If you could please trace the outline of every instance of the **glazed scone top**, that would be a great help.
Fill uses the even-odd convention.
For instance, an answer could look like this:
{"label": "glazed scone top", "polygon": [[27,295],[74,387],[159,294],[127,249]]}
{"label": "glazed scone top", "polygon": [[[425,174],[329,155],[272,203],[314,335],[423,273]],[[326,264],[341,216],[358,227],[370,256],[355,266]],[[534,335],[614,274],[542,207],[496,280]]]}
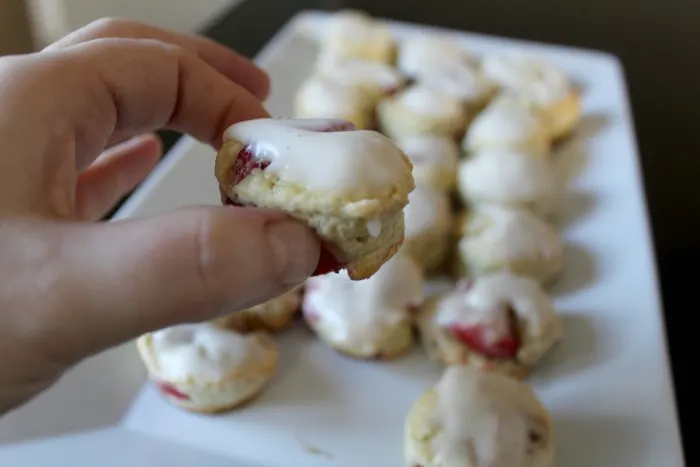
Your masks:
{"label": "glazed scone top", "polygon": [[418,79],[420,83],[426,86],[434,88],[461,100],[468,104],[471,103],[480,103],[490,96],[494,89],[494,85],[478,68],[467,63],[451,62],[435,65],[431,72],[422,74]]}
{"label": "glazed scone top", "polygon": [[368,44],[370,48],[372,44],[383,43],[394,40],[390,30],[385,26],[364,12],[357,10],[344,10],[338,12],[329,19],[325,29],[324,39],[327,41],[347,42],[360,42]]}
{"label": "glazed scone top", "polygon": [[452,64],[461,64],[468,65],[473,63],[473,56],[461,47],[459,43],[445,36],[428,34],[421,34],[409,38],[403,41],[400,46],[397,62],[397,68],[407,75],[413,77],[418,77],[434,73],[436,67]]}
{"label": "glazed scone top", "polygon": [[319,74],[338,83],[349,86],[356,86],[366,89],[373,90],[377,88],[385,92],[390,92],[400,87],[404,82],[402,75],[389,65],[376,61],[366,60],[354,58],[346,58],[328,57],[320,60],[316,67]]}
{"label": "glazed scone top", "polygon": [[544,408],[530,387],[510,377],[490,372],[483,372],[464,366],[452,366],[447,368],[435,388],[437,400],[435,414],[437,425],[442,428],[433,441],[436,464],[453,467],[551,467],[551,456],[533,449],[533,438],[551,444],[551,428]]}
{"label": "glazed scone top", "polygon": [[451,213],[450,200],[448,196],[444,191],[422,185],[418,185],[409,195],[409,203],[404,209],[405,235],[406,239],[410,239],[418,237],[427,232],[438,231],[444,232],[450,230],[451,220]]}
{"label": "glazed scone top", "polygon": [[516,357],[524,363],[532,363],[541,357],[552,341],[559,338],[563,331],[560,319],[556,312],[550,299],[538,283],[530,278],[515,275],[508,272],[499,272],[481,276],[441,298],[437,303],[437,307],[434,318],[437,325],[448,328],[455,325],[480,329],[486,345],[494,345],[502,339],[509,337],[513,330],[512,318],[516,319],[521,342]]}
{"label": "glazed scone top", "polygon": [[405,109],[414,113],[447,120],[462,120],[464,117],[464,109],[458,99],[446,93],[431,87],[417,84],[401,92],[394,97],[395,101]]}
{"label": "glazed scone top", "polygon": [[402,253],[398,253],[382,266],[377,273],[368,279],[352,282],[344,271],[308,279],[304,307],[305,313],[312,313],[330,332],[334,341],[360,346],[368,342],[376,342],[386,330],[409,320],[409,307],[420,306],[424,300],[422,272],[410,257]]}
{"label": "glazed scone top", "polygon": [[268,350],[261,346],[260,342],[255,335],[242,335],[229,330],[225,330],[208,323],[180,325],[160,330],[151,334],[150,352],[153,366],[161,377],[171,380],[186,380],[192,378],[199,381],[218,381],[235,372],[244,365],[248,365],[257,360],[263,360],[265,354]]}
{"label": "glazed scone top", "polygon": [[460,157],[460,151],[458,146],[451,137],[439,136],[415,136],[413,137],[407,137],[397,141],[397,145],[402,149],[414,166],[414,170],[436,166],[451,170],[456,167]]}
{"label": "glazed scone top", "polygon": [[248,148],[254,157],[270,162],[264,171],[276,174],[279,178],[302,186],[309,190],[346,194],[350,193],[356,198],[367,198],[384,196],[396,186],[406,186],[407,179],[412,186],[412,165],[399,148],[388,138],[374,131],[358,131],[343,121],[316,119],[268,119],[250,120],[233,125],[226,130],[225,139],[238,141]]}
{"label": "glazed scone top", "polygon": [[553,65],[538,58],[527,55],[503,54],[497,54],[484,59],[482,66],[484,73],[501,86],[509,90],[519,93],[528,98],[540,103],[552,103],[565,98],[572,92],[572,86],[566,74]]}
{"label": "glazed scone top", "polygon": [[539,154],[545,154],[549,147],[549,143],[546,126],[541,114],[520,100],[511,95],[504,94],[499,96],[480,114],[473,121],[465,137],[463,144],[467,150],[475,150],[486,146],[517,147],[531,150]]}
{"label": "glazed scone top", "polygon": [[300,88],[297,97],[298,105],[301,111],[310,111],[324,118],[337,118],[337,116],[349,116],[369,109],[372,103],[371,99],[362,88],[342,82],[336,81],[323,75],[318,74],[308,78]]}

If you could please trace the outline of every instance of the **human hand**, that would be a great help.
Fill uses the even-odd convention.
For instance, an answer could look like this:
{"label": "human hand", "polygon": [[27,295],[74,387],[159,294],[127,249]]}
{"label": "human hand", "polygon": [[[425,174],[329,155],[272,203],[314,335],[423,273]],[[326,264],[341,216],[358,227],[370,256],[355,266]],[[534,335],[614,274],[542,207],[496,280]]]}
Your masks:
{"label": "human hand", "polygon": [[268,116],[258,99],[265,99],[269,85],[266,75],[247,60],[206,39],[167,32],[126,20],[98,21],[36,54],[0,58],[0,414],[18,405],[50,386],[65,370],[87,356],[165,325],[211,319],[225,306],[242,308],[266,300],[302,282],[315,269],[320,249],[312,232],[281,214],[262,210],[225,207],[193,207],[153,218],[93,224],[147,175],[159,158],[160,146],[155,136],[138,136],[162,127],[182,131],[217,147],[224,129],[237,121]]}

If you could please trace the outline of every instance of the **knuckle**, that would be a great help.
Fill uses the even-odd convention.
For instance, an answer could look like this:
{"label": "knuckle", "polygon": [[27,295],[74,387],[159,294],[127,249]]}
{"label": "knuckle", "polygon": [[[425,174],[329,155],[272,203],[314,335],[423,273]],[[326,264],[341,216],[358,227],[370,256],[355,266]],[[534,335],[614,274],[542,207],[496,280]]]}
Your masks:
{"label": "knuckle", "polygon": [[229,265],[225,254],[222,253],[224,239],[220,233],[220,221],[218,217],[213,211],[203,210],[196,217],[193,227],[192,236],[194,256],[194,264],[196,265],[198,282],[205,297],[224,299],[229,284],[227,284],[230,275],[228,269]]}
{"label": "knuckle", "polygon": [[121,37],[130,35],[133,32],[141,28],[143,25],[137,21],[116,17],[104,17],[93,21],[87,27],[88,30],[93,31],[94,35],[100,37]]}

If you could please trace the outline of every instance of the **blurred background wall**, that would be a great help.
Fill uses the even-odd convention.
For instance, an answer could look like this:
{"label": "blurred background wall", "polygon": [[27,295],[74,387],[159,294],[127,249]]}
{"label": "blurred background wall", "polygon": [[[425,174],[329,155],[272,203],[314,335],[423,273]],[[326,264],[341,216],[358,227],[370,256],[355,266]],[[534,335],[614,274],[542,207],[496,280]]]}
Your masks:
{"label": "blurred background wall", "polygon": [[21,0],[0,0],[0,55],[23,53],[30,52],[33,48],[33,41],[30,31],[25,3]]}

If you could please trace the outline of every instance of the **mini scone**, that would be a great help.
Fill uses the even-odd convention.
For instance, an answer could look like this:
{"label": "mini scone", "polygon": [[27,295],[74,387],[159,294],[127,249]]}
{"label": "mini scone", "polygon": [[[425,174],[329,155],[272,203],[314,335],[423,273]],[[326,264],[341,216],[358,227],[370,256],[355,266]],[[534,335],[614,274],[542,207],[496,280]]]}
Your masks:
{"label": "mini scone", "polygon": [[561,320],[547,295],[538,283],[532,279],[507,272],[499,272],[461,281],[456,290],[430,301],[420,312],[417,321],[422,343],[428,354],[432,359],[445,365],[469,365],[479,369],[495,371],[519,378],[526,377],[534,365],[562,338],[563,328]]}
{"label": "mini scone", "polygon": [[580,96],[564,72],[557,67],[543,60],[528,55],[512,54],[498,54],[485,58],[482,65],[485,74],[505,89],[537,107],[542,111],[552,138],[556,139],[566,136],[578,125],[581,117],[581,107]]}
{"label": "mini scone", "polygon": [[220,328],[210,323],[179,325],[143,335],[137,341],[137,346],[150,378],[167,401],[186,410],[202,413],[214,413],[232,410],[258,395],[275,372],[279,353],[273,342],[265,334],[252,334],[244,335]]}
{"label": "mini scone", "polygon": [[412,312],[423,303],[423,276],[420,269],[409,256],[401,252],[388,261],[375,275],[365,281],[353,281],[343,272],[308,278],[302,308],[304,318],[320,339],[339,352],[356,358],[383,360],[395,358],[407,352],[413,343]]}
{"label": "mini scone", "polygon": [[320,75],[313,75],[306,79],[297,92],[295,99],[295,116],[301,118],[339,119],[351,122],[359,129],[371,129],[374,125],[374,115],[377,98],[361,87],[339,82]]}
{"label": "mini scone", "polygon": [[457,42],[450,37],[432,34],[418,34],[404,40],[400,43],[397,60],[397,68],[405,75],[415,79],[427,74],[433,74],[436,67],[452,64],[473,66],[477,63],[474,56]]}
{"label": "mini scone", "polygon": [[399,250],[404,238],[404,220],[403,209],[414,186],[411,163],[401,150],[387,137],[372,131],[359,131],[347,122],[335,120],[273,119],[266,118],[234,124],[226,130],[223,144],[216,158],[215,171],[224,204],[254,206],[282,211],[306,223],[315,230],[324,245],[316,274],[346,269],[351,279],[360,280],[369,277]]}
{"label": "mini scone", "polygon": [[420,75],[417,80],[420,84],[437,89],[460,100],[464,105],[470,118],[482,110],[496,93],[497,87],[475,65],[455,62],[450,63],[437,64],[428,71]]}
{"label": "mini scone", "polygon": [[316,66],[316,73],[341,85],[361,88],[365,93],[376,101],[385,96],[390,95],[403,87],[406,81],[404,77],[395,69],[389,65],[376,61],[357,59],[343,59],[331,58],[320,61]]}
{"label": "mini scone", "polygon": [[514,148],[524,150],[544,157],[548,155],[551,147],[551,139],[542,114],[536,109],[510,94],[500,94],[472,121],[463,141],[464,151],[473,152],[489,147]]}
{"label": "mini scone", "polygon": [[460,162],[458,174],[458,188],[464,202],[468,205],[488,203],[519,209],[528,209],[547,218],[554,213],[559,185],[555,168],[547,158],[538,157],[521,150],[505,148],[486,148],[471,155]]}
{"label": "mini scone", "polygon": [[383,132],[393,139],[400,139],[412,136],[422,135],[443,136],[459,139],[464,132],[467,122],[467,113],[459,99],[434,88],[417,84],[381,101],[377,108],[377,116],[379,125]]}
{"label": "mini scone", "polygon": [[501,374],[480,372],[472,368],[463,366],[454,366],[446,369],[440,380],[420,397],[407,416],[405,422],[404,458],[406,467],[555,467],[555,435],[550,415],[530,386],[525,383]]}
{"label": "mini scone", "polygon": [[417,185],[413,192],[409,196],[409,203],[404,210],[405,228],[405,239],[403,248],[422,268],[427,273],[433,272],[444,263],[445,257],[449,250],[453,231],[452,226],[453,215],[451,209],[450,196],[444,191],[422,185]]}
{"label": "mini scone", "polygon": [[301,287],[297,287],[279,296],[260,304],[246,309],[234,311],[226,314],[212,321],[214,325],[244,333],[262,331],[273,332],[277,332],[287,327],[293,320],[300,308],[301,302]]}
{"label": "mini scone", "polygon": [[507,270],[516,274],[532,277],[542,283],[547,283],[556,278],[563,269],[563,245],[559,233],[554,226],[529,211],[512,209],[490,205],[477,207],[462,216],[457,223],[457,232],[459,239],[457,248],[463,275],[474,277],[488,273]]}
{"label": "mini scone", "polygon": [[324,57],[345,58],[356,58],[377,61],[385,63],[393,63],[396,56],[396,41],[388,27],[373,18],[364,11],[348,9],[336,12],[327,22],[321,43],[320,55]]}
{"label": "mini scone", "polygon": [[410,136],[397,141],[397,145],[402,149],[413,165],[413,174],[416,185],[424,185],[446,191],[452,191],[455,187],[457,179],[456,175],[460,156],[460,150],[458,145],[451,137],[437,136]]}

